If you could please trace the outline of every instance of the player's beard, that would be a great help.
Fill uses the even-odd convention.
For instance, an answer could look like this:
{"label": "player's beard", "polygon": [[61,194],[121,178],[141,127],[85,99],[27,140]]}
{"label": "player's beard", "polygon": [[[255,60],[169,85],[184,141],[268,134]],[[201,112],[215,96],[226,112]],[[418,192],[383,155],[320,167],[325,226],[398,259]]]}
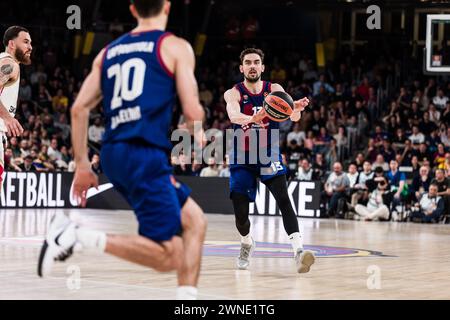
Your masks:
{"label": "player's beard", "polygon": [[30,65],[31,63],[31,54],[30,57],[26,56],[25,52],[19,48],[16,48],[15,57],[19,62],[25,65]]}
{"label": "player's beard", "polygon": [[253,77],[250,76],[250,72],[247,77],[245,74],[244,77],[246,80],[247,81],[251,83],[255,83],[259,81],[261,78],[261,74],[255,73],[257,74]]}

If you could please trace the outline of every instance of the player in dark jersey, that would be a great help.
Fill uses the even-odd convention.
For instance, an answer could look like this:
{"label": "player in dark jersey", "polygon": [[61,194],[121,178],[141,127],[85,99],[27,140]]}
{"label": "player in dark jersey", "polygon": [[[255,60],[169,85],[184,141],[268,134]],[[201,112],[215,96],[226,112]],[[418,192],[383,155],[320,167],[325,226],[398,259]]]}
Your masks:
{"label": "player in dark jersey", "polygon": [[[71,255],[75,244],[80,243],[83,248],[91,248],[164,272],[176,270],[178,277],[177,299],[196,299],[203,243],[206,229],[206,221],[201,209],[189,196],[189,190],[172,177],[172,169],[168,162],[167,153],[172,149],[168,137],[175,94],[178,93],[188,128],[193,130],[195,121],[203,121],[204,113],[199,101],[197,84],[194,75],[195,58],[191,46],[184,40],[164,31],[170,10],[170,2],[166,0],[134,0],[130,6],[131,13],[138,20],[138,26],[131,32],[122,36],[103,49],[95,60],[91,71],[85,80],[71,111],[72,119],[72,135],[76,166],[73,189],[82,206],[86,205],[86,192],[91,187],[97,187],[99,181],[89,165],[87,147],[87,129],[89,112],[103,99],[107,127],[105,132],[101,154],[102,167],[109,179],[134,209],[139,225],[139,235],[112,235],[78,226],[63,214],[54,216],[40,255],[37,273],[41,276],[49,274],[54,261],[64,260]],[[202,142],[203,132],[193,132],[198,141]]]}
{"label": "player in dark jersey", "polygon": [[[302,273],[308,272],[315,259],[314,254],[310,251],[303,249],[303,242],[299,229],[297,218],[288,195],[286,175],[286,169],[282,164],[278,141],[274,145],[271,138],[279,127],[279,123],[267,118],[265,111],[262,107],[265,96],[274,91],[284,91],[281,85],[260,80],[264,68],[264,54],[260,49],[248,48],[243,51],[240,56],[241,63],[240,70],[244,77],[244,81],[225,92],[224,98],[227,104],[227,112],[232,123],[235,134],[233,153],[232,157],[233,161],[230,165],[230,194],[233,204],[237,228],[241,236],[241,248],[237,263],[238,269],[247,269],[249,265],[249,260],[255,248],[255,242],[250,234],[249,203],[255,201],[257,181],[257,177],[265,183],[275,199],[282,213],[283,223],[292,245],[297,266],[297,272]],[[310,103],[306,97],[293,103],[295,107],[290,119],[294,121],[300,121],[302,110]],[[271,160],[266,163],[260,158],[260,149],[264,149]],[[252,148],[251,139],[257,139],[257,148]],[[256,155],[256,161],[252,161],[252,154],[254,159]]]}

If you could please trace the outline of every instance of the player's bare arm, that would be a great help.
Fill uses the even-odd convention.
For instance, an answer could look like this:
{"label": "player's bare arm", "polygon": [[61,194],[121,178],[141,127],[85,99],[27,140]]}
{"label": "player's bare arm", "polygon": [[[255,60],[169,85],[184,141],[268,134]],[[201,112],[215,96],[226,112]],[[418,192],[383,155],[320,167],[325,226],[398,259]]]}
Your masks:
{"label": "player's bare arm", "polygon": [[[296,122],[300,120],[301,118],[301,112],[307,107],[309,103],[309,98],[305,97],[294,102],[294,108],[293,112],[290,117],[291,121]],[[274,83],[271,86],[271,90],[272,92],[279,91],[285,91],[281,85]]]}
{"label": "player's bare arm", "polygon": [[[4,87],[13,82],[17,81],[19,75],[20,69],[18,63],[11,58],[7,57],[7,58],[0,59],[0,90]],[[23,132],[23,128],[17,120],[8,113],[7,107],[3,105],[0,100],[0,118],[4,120],[9,136],[19,136]]]}
{"label": "player's bare arm", "polygon": [[98,187],[98,181],[97,177],[92,171],[88,156],[87,144],[88,124],[90,110],[97,106],[101,100],[102,96],[100,84],[101,80],[101,64],[104,50],[102,50],[95,59],[90,73],[85,80],[71,110],[72,128],[72,140],[76,166],[76,171],[74,179],[74,196],[81,200],[81,205],[85,207],[86,201],[86,191],[91,187]]}
{"label": "player's bare arm", "polygon": [[0,89],[2,88],[10,82],[12,82],[16,81],[19,75],[19,67],[18,63],[11,58],[7,57],[0,59]]}
{"label": "player's bare arm", "polygon": [[202,126],[193,127],[195,122],[203,122],[205,115],[203,108],[200,103],[197,81],[194,74],[195,66],[195,56],[192,47],[186,40],[172,35],[164,39],[161,45],[161,50],[164,62],[167,66],[173,70],[175,76],[176,86],[187,128],[190,133],[194,135],[195,140],[204,145],[205,138]]}
{"label": "player's bare arm", "polygon": [[231,122],[237,124],[242,125],[246,125],[250,123],[258,123],[262,121],[266,115],[263,107],[259,112],[252,116],[246,115],[240,112],[240,106],[239,102],[240,100],[240,96],[239,92],[235,88],[231,88],[225,92],[224,97],[226,104],[226,109]]}

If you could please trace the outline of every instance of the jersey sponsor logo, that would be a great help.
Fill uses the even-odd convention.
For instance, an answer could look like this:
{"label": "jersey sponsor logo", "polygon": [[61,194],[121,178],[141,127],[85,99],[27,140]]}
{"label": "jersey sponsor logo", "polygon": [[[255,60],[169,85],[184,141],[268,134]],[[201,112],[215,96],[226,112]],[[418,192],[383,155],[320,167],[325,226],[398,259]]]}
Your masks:
{"label": "jersey sponsor logo", "polygon": [[149,42],[144,41],[142,42],[137,42],[129,44],[121,44],[108,49],[107,56],[107,60],[111,59],[124,54],[128,54],[137,52],[152,53],[154,50],[155,43],[153,41]]}
{"label": "jersey sponsor logo", "polygon": [[16,107],[12,106],[10,106],[9,111],[8,109],[9,113],[15,113],[16,111]]}
{"label": "jersey sponsor logo", "polygon": [[284,111],[286,112],[289,109],[286,106],[280,103],[273,98],[271,98],[268,102],[270,103],[268,104],[273,104],[279,107]]}
{"label": "jersey sponsor logo", "polygon": [[[97,188],[92,187],[88,189],[86,195],[86,199],[92,198],[93,197],[106,191],[113,188],[113,184],[111,183],[100,184]],[[80,204],[76,198],[74,197],[73,190],[73,182],[72,182],[69,193],[70,198],[70,202],[72,206],[79,206]]]}

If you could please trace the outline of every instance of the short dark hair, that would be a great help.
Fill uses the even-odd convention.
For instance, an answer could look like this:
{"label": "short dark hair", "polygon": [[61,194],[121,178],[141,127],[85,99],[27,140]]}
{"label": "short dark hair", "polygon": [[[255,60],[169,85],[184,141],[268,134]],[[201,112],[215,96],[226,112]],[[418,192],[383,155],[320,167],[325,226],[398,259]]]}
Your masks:
{"label": "short dark hair", "polygon": [[140,17],[145,18],[147,18],[155,16],[159,14],[164,6],[165,0],[131,0],[131,2],[135,7]]}
{"label": "short dark hair", "polygon": [[379,167],[376,167],[374,171],[376,172],[374,173],[384,173],[384,171],[382,167],[378,166]]}
{"label": "short dark hair", "polygon": [[263,62],[264,64],[264,54],[262,50],[261,49],[253,48],[247,48],[243,50],[240,55],[240,61],[242,65],[244,60],[245,55],[250,54],[257,54],[260,56],[262,64]]}
{"label": "short dark hair", "polygon": [[3,43],[5,47],[7,47],[10,40],[13,40],[18,37],[19,33],[23,31],[24,32],[29,33],[29,32],[26,28],[19,26],[10,26],[5,32],[3,38]]}

